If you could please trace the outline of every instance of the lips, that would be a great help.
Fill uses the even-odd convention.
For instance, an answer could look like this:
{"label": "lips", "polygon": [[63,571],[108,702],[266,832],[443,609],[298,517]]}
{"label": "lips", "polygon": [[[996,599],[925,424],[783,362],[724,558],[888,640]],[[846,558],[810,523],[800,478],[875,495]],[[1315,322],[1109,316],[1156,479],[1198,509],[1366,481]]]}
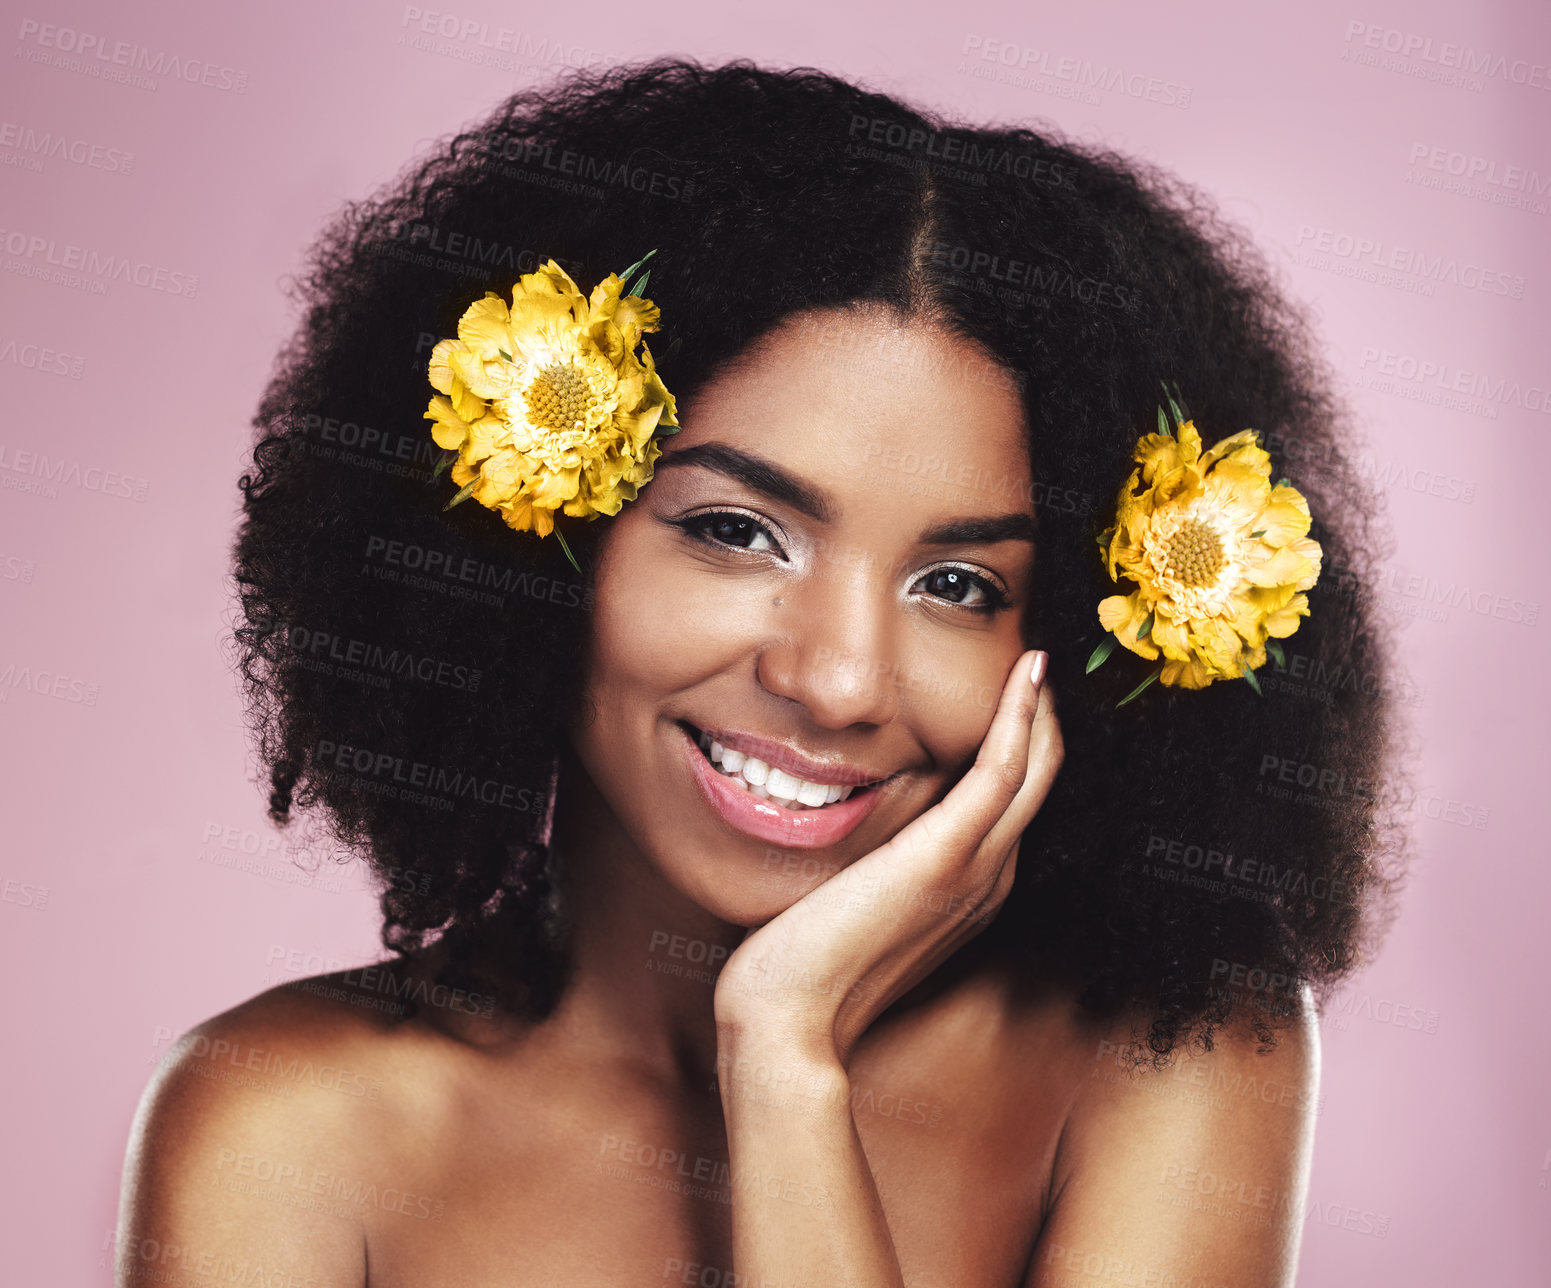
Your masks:
{"label": "lips", "polygon": [[[741,773],[730,775],[711,761],[708,747],[702,748],[701,731],[686,722],[677,723],[680,745],[691,773],[713,810],[731,827],[744,834],[782,846],[800,848],[817,848],[835,844],[854,829],[873,810],[881,796],[876,785],[888,777],[865,774],[869,785],[851,784],[844,799],[827,800],[841,787],[840,777],[863,778],[863,772],[838,766],[830,767],[768,740],[743,737],[739,740],[772,751],[772,758],[803,770],[802,778],[776,764],[765,763],[776,775],[780,790],[796,792],[792,784],[826,787],[826,803],[808,805],[796,800],[789,806],[768,795],[755,794],[765,784],[751,784]],[[808,792],[808,799],[816,801],[816,793]]]}
{"label": "lips", "polygon": [[680,726],[693,736],[707,735],[722,746],[758,760],[795,778],[818,784],[856,787],[877,785],[893,776],[892,771],[858,765],[833,756],[815,756],[800,751],[780,741],[752,732],[711,725],[696,726],[686,721],[679,721]]}

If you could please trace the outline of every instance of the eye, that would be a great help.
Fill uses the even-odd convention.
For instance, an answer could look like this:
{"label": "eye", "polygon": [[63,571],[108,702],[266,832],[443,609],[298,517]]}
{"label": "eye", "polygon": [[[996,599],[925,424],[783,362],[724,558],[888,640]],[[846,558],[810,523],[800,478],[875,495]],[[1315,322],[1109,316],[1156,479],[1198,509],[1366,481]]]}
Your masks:
{"label": "eye", "polygon": [[928,570],[914,585],[924,587],[926,593],[972,611],[990,614],[1006,607],[1011,599],[1005,590],[990,579],[965,567],[949,565]]}
{"label": "eye", "polygon": [[754,551],[771,551],[778,554],[782,553],[767,526],[750,514],[738,511],[719,510],[696,513],[676,521],[676,525],[694,538],[707,544],[727,546]]}

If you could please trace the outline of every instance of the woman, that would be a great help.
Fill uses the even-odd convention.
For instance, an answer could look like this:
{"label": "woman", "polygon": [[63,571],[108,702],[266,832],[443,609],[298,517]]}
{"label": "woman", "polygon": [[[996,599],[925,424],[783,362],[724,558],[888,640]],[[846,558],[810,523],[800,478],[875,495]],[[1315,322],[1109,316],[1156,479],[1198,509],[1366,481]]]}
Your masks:
{"label": "woman", "polygon": [[[307,808],[378,874],[390,963],[268,991],[187,1034],[148,1090],[129,1148],[119,1278],[355,1284],[1289,1284],[1294,1274],[1318,1098],[1317,1002],[1371,943],[1399,867],[1384,648],[1369,598],[1374,508],[1340,444],[1344,424],[1306,330],[1252,251],[1187,188],[1046,132],[953,125],[821,73],[663,60],[520,95],[326,232],[300,290],[307,314],[265,397],[236,556],[244,672],[277,823]],[[445,506],[476,483],[446,345],[481,295],[590,287],[651,252],[635,273],[637,331],[660,329],[654,470],[601,517],[515,531],[481,504]],[[1258,684],[1172,672],[1129,700],[1169,624],[1117,599],[1115,496],[1135,464],[1185,451],[1193,427],[1158,409],[1162,378],[1222,437],[1255,426],[1312,514],[1322,573]],[[1294,692],[1273,683],[1302,657],[1329,682]],[[1088,673],[1106,625],[1125,647]],[[460,447],[450,482],[437,445]]]}

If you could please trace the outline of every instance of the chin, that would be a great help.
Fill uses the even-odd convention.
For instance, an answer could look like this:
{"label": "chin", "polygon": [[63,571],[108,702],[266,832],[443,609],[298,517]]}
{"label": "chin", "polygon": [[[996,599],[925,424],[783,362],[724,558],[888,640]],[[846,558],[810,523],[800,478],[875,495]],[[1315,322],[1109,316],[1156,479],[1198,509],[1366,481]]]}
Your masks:
{"label": "chin", "polygon": [[767,851],[765,859],[750,870],[740,871],[723,861],[708,860],[703,864],[691,862],[687,871],[682,857],[671,867],[661,867],[662,874],[688,898],[720,921],[750,929],[758,928],[784,912],[847,865],[832,858],[811,853]]}

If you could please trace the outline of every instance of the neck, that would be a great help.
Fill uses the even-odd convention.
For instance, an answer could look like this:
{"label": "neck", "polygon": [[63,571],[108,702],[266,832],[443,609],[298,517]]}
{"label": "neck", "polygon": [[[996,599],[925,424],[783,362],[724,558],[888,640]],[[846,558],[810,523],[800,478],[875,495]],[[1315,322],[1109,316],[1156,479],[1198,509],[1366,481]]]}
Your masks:
{"label": "neck", "polygon": [[745,928],[719,919],[674,888],[640,850],[569,749],[560,767],[552,842],[559,856],[569,914],[567,985],[552,1020],[555,1030],[598,1054],[670,1081],[708,1083],[714,1073],[717,1042],[713,1003],[716,972],[746,934]]}

